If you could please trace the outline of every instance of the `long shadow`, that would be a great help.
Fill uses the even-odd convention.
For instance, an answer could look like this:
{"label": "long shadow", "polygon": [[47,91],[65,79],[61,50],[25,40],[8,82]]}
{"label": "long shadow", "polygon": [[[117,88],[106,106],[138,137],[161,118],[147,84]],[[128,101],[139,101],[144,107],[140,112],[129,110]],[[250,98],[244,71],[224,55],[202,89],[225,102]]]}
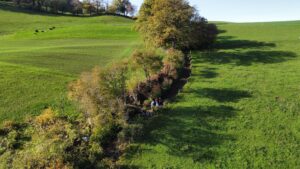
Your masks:
{"label": "long shadow", "polygon": [[[154,145],[162,144],[168,148],[168,153],[179,157],[183,156],[192,158],[195,163],[200,162],[211,162],[219,156],[217,147],[225,142],[236,140],[234,136],[226,133],[226,124],[229,119],[235,117],[238,110],[231,106],[228,106],[228,103],[234,103],[238,102],[242,99],[251,97],[250,93],[246,91],[229,88],[220,89],[210,88],[193,88],[183,91],[188,95],[195,95],[199,98],[208,98],[216,101],[217,105],[207,106],[201,104],[189,107],[183,106],[176,107],[172,109],[162,111],[162,113],[146,122],[143,135],[136,140],[139,143]],[[200,74],[192,74],[192,78],[202,79],[200,83],[205,79],[212,79],[218,76],[216,68],[206,67],[194,67],[198,63],[225,64],[231,64],[249,66],[255,63],[269,64],[283,62],[298,56],[294,52],[269,50],[277,46],[273,43],[245,40],[236,40],[230,36],[219,37],[218,42],[213,50],[208,52],[203,52],[199,55],[192,58],[193,68],[200,69]],[[128,159],[133,158],[135,154],[143,152],[152,151],[147,149],[137,148],[127,154]],[[174,102],[178,102],[182,101],[182,95],[179,95]]]}
{"label": "long shadow", "polygon": [[[191,157],[196,164],[196,162],[211,161],[219,154],[211,148],[221,144],[225,141],[234,140],[233,136],[226,134],[220,134],[220,123],[224,123],[228,118],[235,116],[236,110],[229,106],[220,106],[194,107],[182,107],[164,111],[164,113],[148,121],[145,127],[143,136],[137,139],[138,144],[139,143],[154,145],[161,144],[168,147],[168,152],[170,155]],[[135,149],[135,151],[131,151],[130,153],[135,154],[141,151],[145,152],[153,150],[141,149]],[[132,157],[129,153],[128,157],[128,158]]]}
{"label": "long shadow", "polygon": [[205,52],[201,54],[203,56],[193,59],[197,62],[205,62],[213,64],[232,64],[245,66],[249,66],[255,63],[260,63],[267,64],[278,63],[286,61],[294,58],[298,56],[294,53],[293,52],[281,51],[271,51],[257,50],[253,50],[251,51],[241,52],[237,51],[231,52],[220,52],[216,51],[210,52]]}
{"label": "long shadow", "polygon": [[[194,163],[211,162],[219,156],[218,152],[215,148],[226,142],[235,140],[234,136],[227,134],[221,134],[226,132],[226,122],[231,118],[235,117],[237,111],[241,111],[227,105],[222,104],[226,102],[237,102],[242,99],[251,97],[251,94],[245,91],[230,89],[221,89],[205,88],[203,89],[190,90],[183,92],[186,94],[195,94],[200,96],[198,97],[210,98],[216,100],[219,104],[211,106],[193,106],[189,107],[181,106],[171,109],[165,109],[161,111],[162,113],[146,121],[144,125],[144,131],[142,135],[136,139],[136,142],[155,146],[159,144],[166,146],[168,154],[180,157],[183,156],[193,158]],[[135,147],[127,151],[125,158],[130,159],[134,158],[134,155],[139,154],[142,152],[152,152],[152,149],[144,149],[140,147]],[[125,168],[139,168],[139,166],[122,166]],[[181,101],[176,99],[176,103]]]}
{"label": "long shadow", "polygon": [[196,95],[199,97],[209,98],[221,103],[228,102],[237,102],[244,98],[248,98],[252,96],[251,95],[249,92],[240,90],[232,89],[220,89],[206,88],[202,88],[204,89],[194,90],[190,89],[184,92],[189,93]]}
{"label": "long shadow", "polygon": [[[232,135],[226,134],[219,134],[226,129],[226,121],[236,115],[236,109],[230,106],[221,104],[225,102],[236,102],[244,98],[252,97],[250,93],[244,91],[229,89],[218,89],[206,88],[204,89],[200,89],[196,91],[187,91],[186,94],[193,93],[201,95],[201,97],[205,97],[213,99],[220,103],[220,104],[213,106],[196,106],[186,107],[184,106],[162,111],[162,113],[146,122],[143,134],[135,141],[138,143],[153,145],[161,144],[167,147],[169,155],[191,157],[195,163],[214,160],[219,153],[213,149],[227,141],[234,141],[235,139]],[[142,152],[152,151],[154,150],[135,148],[128,152],[126,158],[133,158],[135,154]]]}
{"label": "long shadow", "polygon": [[[204,78],[209,79],[216,78],[218,75],[217,71],[216,73],[216,68],[212,68],[206,67],[208,68],[205,68],[201,70],[199,76],[201,77],[199,78]],[[195,75],[197,74],[192,74]]]}
{"label": "long shadow", "polygon": [[292,59],[298,56],[297,54],[287,51],[273,50],[272,48],[276,47],[276,43],[262,42],[250,40],[241,40],[233,39],[236,37],[230,36],[219,36],[217,42],[211,50],[204,52],[202,52],[201,56],[196,57],[192,58],[197,62],[216,64],[233,64],[241,66],[249,66],[255,63],[259,63],[268,64],[284,62]]}
{"label": "long shadow", "polygon": [[233,39],[236,37],[232,36],[219,36],[217,41],[213,47],[214,50],[229,49],[240,49],[263,48],[271,48],[276,47],[276,44],[274,43],[266,42],[262,42],[250,40],[245,40]]}

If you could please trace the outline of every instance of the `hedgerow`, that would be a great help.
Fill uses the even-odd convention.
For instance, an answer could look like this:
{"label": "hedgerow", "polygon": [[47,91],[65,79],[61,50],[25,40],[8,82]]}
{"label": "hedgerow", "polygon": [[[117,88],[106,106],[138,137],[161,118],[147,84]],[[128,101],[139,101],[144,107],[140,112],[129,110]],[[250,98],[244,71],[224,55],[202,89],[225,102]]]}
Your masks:
{"label": "hedgerow", "polygon": [[[150,107],[151,100],[156,98],[167,99],[179,88],[179,82],[189,74],[189,59],[188,49],[199,49],[210,45],[214,42],[217,32],[216,27],[197,15],[194,9],[182,0],[146,0],[140,11],[140,15],[137,21],[137,28],[143,35],[147,47],[142,50],[136,50],[129,59],[114,63],[104,68],[95,68],[89,72],[82,73],[79,79],[73,82],[69,86],[68,98],[78,106],[78,116],[74,119],[63,116],[59,109],[48,107],[39,116],[29,119],[23,124],[11,122],[6,122],[0,132],[0,163],[2,168],[114,168],[118,159],[136,137],[143,135],[143,120],[157,111]],[[179,13],[172,13],[165,9],[175,10],[185,8]],[[175,2],[175,7],[170,9],[169,4]],[[143,74],[140,79],[136,77]],[[149,44],[154,45],[149,48]]]}

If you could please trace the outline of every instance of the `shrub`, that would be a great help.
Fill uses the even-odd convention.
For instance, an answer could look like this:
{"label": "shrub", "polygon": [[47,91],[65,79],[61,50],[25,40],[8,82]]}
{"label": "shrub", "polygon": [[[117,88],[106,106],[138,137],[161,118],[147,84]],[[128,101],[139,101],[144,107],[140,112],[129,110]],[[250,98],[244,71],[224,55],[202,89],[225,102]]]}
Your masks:
{"label": "shrub", "polygon": [[214,24],[209,24],[206,19],[197,15],[196,15],[191,22],[190,40],[189,47],[191,49],[198,50],[206,48],[208,48],[213,45],[217,38],[218,32],[217,26]]}
{"label": "shrub", "polygon": [[143,70],[138,70],[134,69],[136,70],[130,70],[130,74],[128,75],[129,77],[127,81],[126,80],[126,85],[128,93],[133,94],[135,89],[137,88],[138,84],[145,80],[146,77],[145,76],[143,72]]}
{"label": "shrub", "polygon": [[166,91],[166,90],[170,89],[171,86],[173,82],[173,79],[165,77],[161,86],[162,86],[162,89]]}
{"label": "shrub", "polygon": [[151,98],[157,98],[161,97],[162,91],[160,84],[154,84],[152,87],[151,94]]}
{"label": "shrub", "polygon": [[101,125],[105,125],[115,119],[119,118],[123,109],[123,105],[122,96],[118,96],[121,92],[123,95],[125,88],[125,76],[121,73],[117,71],[122,68],[114,70],[109,69],[103,70],[96,68],[91,72],[82,74],[81,78],[75,82],[70,85],[69,90],[69,97],[79,103],[84,114],[84,118],[86,119],[86,123],[92,128],[97,127],[101,127]]}
{"label": "shrub", "polygon": [[163,65],[162,62],[162,57],[156,54],[155,51],[151,50],[140,51],[136,50],[132,55],[132,58],[135,64],[143,69],[146,77],[149,78],[150,76],[155,74],[159,72],[161,69]]}
{"label": "shrub", "polygon": [[36,117],[35,120],[36,124],[37,124],[42,127],[45,127],[49,125],[54,124],[55,120],[55,112],[50,108],[48,108],[44,110],[42,114]]}
{"label": "shrub", "polygon": [[164,59],[164,64],[167,65],[169,64],[173,66],[174,68],[179,69],[183,67],[184,65],[184,54],[180,51],[173,48],[171,48],[167,50],[167,54],[165,58]]}
{"label": "shrub", "polygon": [[173,78],[173,79],[177,79],[179,74],[179,73],[184,66],[185,61],[184,60],[184,54],[182,52],[172,48],[168,50],[167,53],[166,57],[164,59],[164,67],[162,71],[165,74]]}

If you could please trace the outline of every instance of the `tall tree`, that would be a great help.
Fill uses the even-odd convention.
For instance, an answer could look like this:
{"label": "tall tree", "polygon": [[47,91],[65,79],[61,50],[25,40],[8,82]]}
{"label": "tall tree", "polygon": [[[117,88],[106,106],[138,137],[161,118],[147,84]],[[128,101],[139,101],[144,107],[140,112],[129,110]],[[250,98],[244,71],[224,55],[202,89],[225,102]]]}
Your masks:
{"label": "tall tree", "polygon": [[82,12],[82,3],[78,0],[71,0],[70,3],[71,13],[72,11],[73,15],[77,15]]}
{"label": "tall tree", "polygon": [[61,11],[62,14],[64,14],[64,13],[67,9],[67,4],[68,4],[67,0],[58,0],[58,10]]}
{"label": "tall tree", "polygon": [[94,5],[96,9],[96,14],[99,14],[101,8],[103,3],[103,0],[94,0]]}
{"label": "tall tree", "polygon": [[127,15],[130,13],[132,13],[134,11],[134,7],[129,0],[113,0],[113,1],[110,7],[110,11],[113,12],[120,14]]}
{"label": "tall tree", "polygon": [[125,15],[132,15],[133,16],[134,15],[136,11],[136,7],[129,1],[127,1],[129,0],[125,1],[125,6],[126,10]]}
{"label": "tall tree", "polygon": [[145,1],[140,10],[136,26],[137,30],[144,36],[144,40],[149,44],[153,45],[156,47],[162,47],[167,48],[171,47],[175,48],[180,49],[187,47],[189,43],[190,22],[193,17],[195,12],[194,8],[190,6],[188,2],[184,0],[145,0]]}
{"label": "tall tree", "polygon": [[92,3],[91,4],[91,0],[84,0],[83,3],[83,7],[84,13],[87,13],[91,16],[94,9],[94,7]]}

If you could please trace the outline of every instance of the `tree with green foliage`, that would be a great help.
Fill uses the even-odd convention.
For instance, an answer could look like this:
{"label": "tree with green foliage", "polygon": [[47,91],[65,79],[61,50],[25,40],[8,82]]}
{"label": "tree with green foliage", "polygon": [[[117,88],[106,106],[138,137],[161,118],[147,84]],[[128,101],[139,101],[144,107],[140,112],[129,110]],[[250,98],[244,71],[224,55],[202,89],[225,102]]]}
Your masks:
{"label": "tree with green foliage", "polygon": [[63,15],[66,10],[67,12],[67,7],[68,1],[66,0],[58,0],[58,9]]}
{"label": "tree with green foliage", "polygon": [[136,24],[136,28],[141,34],[145,40],[146,44],[157,47],[180,49],[198,49],[204,46],[208,46],[214,42],[216,38],[217,32],[217,27],[213,24],[208,24],[205,18],[199,16],[196,10],[192,7],[189,4],[186,0],[145,0],[140,10]]}
{"label": "tree with green foliage", "polygon": [[140,10],[136,26],[136,28],[142,35],[147,43],[155,46],[156,47],[162,47],[167,48],[171,47],[175,48],[180,49],[187,47],[189,43],[190,22],[192,17],[194,16],[195,10],[194,8],[190,6],[188,2],[184,0],[145,0],[145,1]]}
{"label": "tree with green foliage", "polygon": [[132,58],[135,64],[143,69],[144,72],[147,79],[149,79],[151,75],[155,74],[156,73],[160,70],[161,70],[162,66],[162,57],[156,54],[155,51],[151,50],[147,50],[145,51],[135,51],[132,56]]}
{"label": "tree with green foliage", "polygon": [[110,11],[113,12],[120,14],[126,15],[134,13],[135,8],[134,7],[129,0],[113,0],[113,1],[110,7]]}
{"label": "tree with green foliage", "polygon": [[73,15],[79,15],[77,14],[82,13],[82,3],[78,0],[71,0],[70,3],[70,9]]}
{"label": "tree with green foliage", "polygon": [[91,16],[94,10],[94,7],[91,1],[92,0],[84,0],[82,3],[83,13],[85,14],[89,14]]}
{"label": "tree with green foliage", "polygon": [[102,12],[103,10],[103,0],[93,0],[92,3],[96,11],[95,10],[96,14],[99,14],[101,10]]}
{"label": "tree with green foliage", "polygon": [[216,39],[218,34],[218,30],[215,24],[211,24],[204,18],[196,14],[194,18],[193,18],[191,22],[190,41],[190,46],[189,44],[190,49],[198,50],[201,49],[209,47],[214,43]]}
{"label": "tree with green foliage", "polygon": [[50,3],[50,7],[52,12],[54,13],[58,13],[59,8],[59,4],[60,4],[59,0],[51,0]]}

